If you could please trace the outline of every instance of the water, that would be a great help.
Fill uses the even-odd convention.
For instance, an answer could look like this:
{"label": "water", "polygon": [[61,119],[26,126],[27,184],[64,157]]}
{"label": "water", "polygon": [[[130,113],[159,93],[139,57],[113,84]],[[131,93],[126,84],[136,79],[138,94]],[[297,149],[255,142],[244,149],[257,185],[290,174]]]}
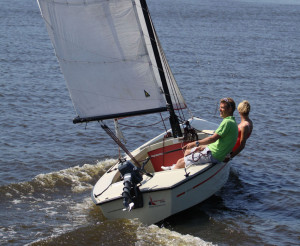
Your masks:
{"label": "water", "polygon": [[[300,133],[299,101],[300,97],[300,1],[266,0],[226,0],[222,1],[210,0],[149,0],[148,4],[158,33],[171,67],[189,107],[196,116],[218,123],[220,119],[216,111],[216,104],[221,97],[232,96],[237,102],[246,99],[250,101],[252,108],[251,117],[254,123],[254,130],[245,150],[233,160],[229,181],[220,192],[201,204],[168,219],[159,225],[145,226],[136,221],[119,220],[107,221],[90,199],[91,188],[96,181],[115,161],[118,155],[116,146],[95,122],[86,125],[73,125],[72,120],[75,114],[42,18],[35,1],[2,0],[0,11],[0,116],[1,123],[0,159],[0,244],[9,245],[189,245],[300,245],[300,239],[300,173]],[[129,143],[129,149],[133,149],[162,131],[163,127],[136,128],[122,127]],[[143,125],[143,118],[126,120],[128,124]],[[146,116],[148,120],[159,121],[158,116]]]}

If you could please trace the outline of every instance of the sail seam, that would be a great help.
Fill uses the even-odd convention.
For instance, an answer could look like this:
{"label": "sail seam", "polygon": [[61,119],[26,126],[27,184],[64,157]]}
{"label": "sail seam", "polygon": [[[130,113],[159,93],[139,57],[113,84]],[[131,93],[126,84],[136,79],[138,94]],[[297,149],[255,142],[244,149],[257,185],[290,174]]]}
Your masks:
{"label": "sail seam", "polygon": [[[115,97],[112,95],[107,95],[98,93],[85,90],[73,89],[75,88],[70,87],[70,90],[80,92],[88,93],[92,95],[101,95],[103,97],[111,98],[115,99],[119,99],[123,101],[140,101],[144,102],[145,101],[144,96],[141,96],[141,98],[134,99],[123,97]],[[152,98],[146,99],[149,100],[153,101],[157,100],[160,100],[160,98],[153,98],[153,95]]]}
{"label": "sail seam", "polygon": [[91,0],[87,2],[86,0],[85,0],[81,2],[73,3],[72,1],[72,3],[67,1],[63,2],[59,2],[54,0],[44,0],[42,1],[47,2],[59,5],[72,6],[81,6],[82,4],[87,5],[95,5],[100,4],[104,2],[106,2],[109,0],[99,0],[91,1]]}
{"label": "sail seam", "polygon": [[[143,62],[143,61],[127,59],[121,59],[114,61],[86,61],[74,60],[70,60],[63,58],[62,58],[57,55],[56,54],[57,59],[58,59],[65,62],[76,63],[83,63],[90,64],[88,63],[95,64],[105,64],[120,63],[125,62],[123,63],[129,62],[134,63],[149,64],[149,62],[147,61]],[[112,57],[109,59],[118,59],[116,58],[112,58]],[[146,54],[143,56],[147,56]],[[105,57],[108,58],[110,57]],[[104,57],[103,55],[102,57]],[[151,66],[151,63],[150,64]]]}

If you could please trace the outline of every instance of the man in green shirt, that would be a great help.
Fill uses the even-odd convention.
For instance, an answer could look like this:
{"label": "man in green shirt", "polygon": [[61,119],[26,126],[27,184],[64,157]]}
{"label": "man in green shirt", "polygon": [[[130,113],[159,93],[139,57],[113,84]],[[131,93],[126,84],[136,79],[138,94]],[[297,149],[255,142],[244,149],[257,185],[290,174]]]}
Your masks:
{"label": "man in green shirt", "polygon": [[237,140],[238,134],[238,129],[237,124],[233,115],[235,108],[235,101],[231,98],[224,98],[220,100],[220,115],[223,119],[220,125],[212,136],[207,137],[201,140],[189,143],[182,148],[186,150],[184,157],[178,160],[176,164],[171,167],[166,167],[162,166],[162,169],[165,170],[175,169],[187,167],[194,164],[194,165],[208,163],[210,162],[215,163],[222,162],[227,154],[230,153],[235,144]]}

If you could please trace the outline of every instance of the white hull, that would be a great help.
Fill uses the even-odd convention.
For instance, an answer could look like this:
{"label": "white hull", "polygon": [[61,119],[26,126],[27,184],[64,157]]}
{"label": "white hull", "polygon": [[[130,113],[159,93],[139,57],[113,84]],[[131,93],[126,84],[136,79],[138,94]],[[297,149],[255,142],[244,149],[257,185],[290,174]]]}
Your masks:
{"label": "white hull", "polygon": [[[95,186],[92,193],[92,197],[95,204],[99,205],[105,217],[109,219],[114,219],[123,218],[130,219],[137,218],[142,222],[146,224],[151,224],[156,223],[172,215],[189,208],[205,200],[221,189],[227,181],[229,175],[230,163],[224,163],[214,164],[209,163],[202,165],[192,166],[187,169],[180,169],[167,171],[153,170],[158,168],[154,159],[150,159],[153,161],[146,165],[146,170],[154,175],[151,178],[143,174],[143,180],[139,186],[143,199],[143,207],[134,209],[130,211],[124,211],[122,194],[123,190],[123,182],[119,177],[120,175],[117,169],[117,165],[111,168],[107,173],[102,176]],[[149,154],[163,146],[165,148],[175,146],[178,139],[173,139],[166,140],[162,143],[157,140],[160,138],[156,138],[131,153],[139,160],[145,159]],[[206,137],[208,134],[201,133],[197,135],[201,138]],[[160,156],[157,153],[153,158]]]}

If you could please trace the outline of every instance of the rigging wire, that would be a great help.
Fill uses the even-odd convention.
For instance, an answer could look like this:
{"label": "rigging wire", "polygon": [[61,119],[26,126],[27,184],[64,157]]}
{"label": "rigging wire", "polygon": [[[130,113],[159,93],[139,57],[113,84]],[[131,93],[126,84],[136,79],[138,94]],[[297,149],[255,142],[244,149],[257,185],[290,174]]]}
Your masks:
{"label": "rigging wire", "polygon": [[[162,114],[160,112],[160,116],[162,120],[166,133],[167,133],[167,129],[165,123],[164,124],[164,119],[162,118]],[[169,118],[169,117],[168,116],[168,118]]]}
{"label": "rigging wire", "polygon": [[[163,50],[161,45],[156,31],[150,14],[148,10],[147,11],[147,12],[151,21],[151,23],[154,33],[156,39],[154,40],[150,38],[152,37],[147,37],[157,43],[158,49],[159,47],[160,54],[162,58],[164,66],[166,70],[167,71],[161,71],[168,77],[170,84],[170,88],[168,88],[172,91],[175,105],[177,105],[177,110],[180,118],[182,122],[186,122],[182,107],[181,109],[181,106],[178,93],[176,89],[176,81],[173,75],[172,74],[171,69],[166,59],[166,57]],[[185,106],[190,114],[191,116],[191,110],[187,107],[186,103]]]}

